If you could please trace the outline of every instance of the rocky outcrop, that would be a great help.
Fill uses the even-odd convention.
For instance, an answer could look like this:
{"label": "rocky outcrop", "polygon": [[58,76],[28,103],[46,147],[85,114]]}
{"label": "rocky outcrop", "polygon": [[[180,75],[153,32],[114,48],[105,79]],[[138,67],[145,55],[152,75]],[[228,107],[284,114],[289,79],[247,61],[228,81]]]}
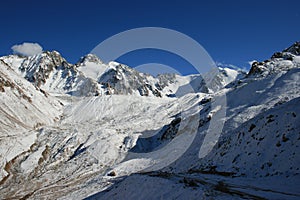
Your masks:
{"label": "rocky outcrop", "polygon": [[281,52],[277,52],[273,54],[269,60],[266,60],[262,62],[253,62],[250,70],[247,76],[257,76],[255,77],[265,76],[276,73],[289,70],[292,68],[297,67],[296,65],[298,65],[298,61],[294,59],[299,59],[300,51],[300,42],[295,42],[293,45],[287,48]]}

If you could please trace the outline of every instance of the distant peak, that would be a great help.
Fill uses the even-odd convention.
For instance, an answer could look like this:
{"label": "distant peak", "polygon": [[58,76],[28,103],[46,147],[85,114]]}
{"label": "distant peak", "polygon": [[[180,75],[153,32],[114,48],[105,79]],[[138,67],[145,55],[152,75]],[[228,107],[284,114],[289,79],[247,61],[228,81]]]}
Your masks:
{"label": "distant peak", "polygon": [[115,61],[110,61],[108,64],[110,67],[115,68],[118,66],[122,65],[121,64]]}
{"label": "distant peak", "polygon": [[80,59],[77,63],[77,65],[81,65],[87,63],[87,62],[91,62],[97,64],[103,64],[103,60],[102,62],[99,57],[97,55],[93,54],[88,54],[84,56],[80,58]]}
{"label": "distant peak", "polygon": [[40,54],[43,55],[51,57],[62,58],[61,54],[57,51],[45,51],[42,53]]}
{"label": "distant peak", "polygon": [[61,56],[61,54],[57,51],[53,50],[54,51],[46,51],[44,52],[50,55],[59,56]]}

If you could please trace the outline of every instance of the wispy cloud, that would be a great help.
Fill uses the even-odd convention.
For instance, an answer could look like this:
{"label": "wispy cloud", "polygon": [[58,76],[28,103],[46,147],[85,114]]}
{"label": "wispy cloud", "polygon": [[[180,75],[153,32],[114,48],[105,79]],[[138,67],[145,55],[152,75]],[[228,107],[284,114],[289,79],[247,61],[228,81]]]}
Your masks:
{"label": "wispy cloud", "polygon": [[251,60],[253,61],[248,61],[248,63],[250,66],[251,67],[254,62],[258,62],[255,60]]}
{"label": "wispy cloud", "polygon": [[232,64],[230,64],[219,62],[215,61],[217,62],[215,62],[218,67],[227,68],[238,70],[245,72],[248,72],[248,69],[244,67],[242,67],[242,68]]}

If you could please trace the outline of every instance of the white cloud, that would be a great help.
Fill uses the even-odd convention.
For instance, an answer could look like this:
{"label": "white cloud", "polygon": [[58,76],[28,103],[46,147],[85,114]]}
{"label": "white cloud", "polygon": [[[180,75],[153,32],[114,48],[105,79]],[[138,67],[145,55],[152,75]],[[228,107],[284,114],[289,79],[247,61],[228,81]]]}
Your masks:
{"label": "white cloud", "polygon": [[235,65],[231,64],[230,64],[219,62],[215,61],[217,62],[215,62],[218,67],[227,68],[233,69],[236,70],[240,71],[239,70],[244,72],[248,72],[248,69],[244,67],[239,67]]}
{"label": "white cloud", "polygon": [[37,43],[30,43],[24,42],[23,44],[15,45],[10,48],[12,49],[14,54],[17,54],[26,56],[30,56],[35,55],[41,53],[42,53],[43,48]]}
{"label": "white cloud", "polygon": [[254,62],[257,62],[257,60],[251,60],[253,61],[248,61],[248,63],[250,66],[251,67]]}

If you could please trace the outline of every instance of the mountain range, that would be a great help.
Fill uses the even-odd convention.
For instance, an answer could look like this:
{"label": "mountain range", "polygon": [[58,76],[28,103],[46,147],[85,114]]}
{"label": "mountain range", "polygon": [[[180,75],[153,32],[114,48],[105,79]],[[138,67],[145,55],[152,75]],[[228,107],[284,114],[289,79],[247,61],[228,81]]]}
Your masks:
{"label": "mountain range", "polygon": [[184,76],[176,74],[162,74],[155,76],[139,72],[133,68],[113,61],[105,63],[95,55],[91,54],[84,56],[75,64],[71,64],[56,51],[48,51],[32,56],[11,55],[0,57],[0,195],[0,199],[204,199],[299,199],[300,169],[299,143],[300,139],[300,43],[296,42],[287,49],[275,53],[267,60],[253,63],[249,72],[235,69],[218,67],[209,73]]}

